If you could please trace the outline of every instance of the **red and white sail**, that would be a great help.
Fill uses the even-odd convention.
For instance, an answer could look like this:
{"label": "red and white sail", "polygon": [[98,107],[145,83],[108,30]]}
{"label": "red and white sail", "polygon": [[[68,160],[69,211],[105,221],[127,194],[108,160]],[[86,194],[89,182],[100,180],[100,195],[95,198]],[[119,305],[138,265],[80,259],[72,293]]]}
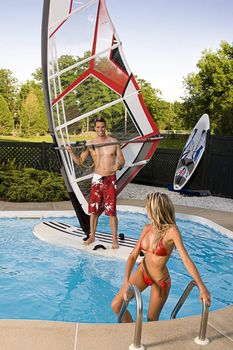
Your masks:
{"label": "red and white sail", "polygon": [[[91,135],[94,127],[94,122],[97,117],[102,116],[106,119],[108,128],[112,135],[120,141],[124,140],[122,149],[127,165],[117,174],[118,186],[118,193],[128,184],[152,156],[159,141],[143,142],[145,138],[152,138],[159,134],[158,130],[144,103],[137,83],[128,66],[122,50],[122,45],[109,16],[104,0],[87,0],[83,1],[61,0],[44,0],[42,38],[42,63],[45,93],[51,133],[57,146],[62,147]],[[60,156],[66,183],[77,199],[83,209],[87,213],[87,202],[93,170],[88,164],[84,167],[75,165],[68,153],[60,150]],[[126,141],[143,139],[141,143],[131,143]]]}

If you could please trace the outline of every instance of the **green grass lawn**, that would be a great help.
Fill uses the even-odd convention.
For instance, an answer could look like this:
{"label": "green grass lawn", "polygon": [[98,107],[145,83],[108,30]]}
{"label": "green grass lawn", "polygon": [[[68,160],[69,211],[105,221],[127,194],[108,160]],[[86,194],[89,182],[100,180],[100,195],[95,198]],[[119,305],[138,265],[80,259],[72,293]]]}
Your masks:
{"label": "green grass lawn", "polygon": [[[8,142],[6,141],[13,142],[43,142],[52,143],[52,137],[48,134],[49,135],[41,136],[22,137],[6,136],[1,136],[0,134],[0,142]],[[159,142],[158,148],[169,148],[182,149],[185,144],[188,135],[185,137],[175,138],[167,137],[167,136]],[[74,141],[87,140],[93,138],[93,133],[90,135],[72,136],[70,137],[71,141],[76,142]]]}
{"label": "green grass lawn", "polygon": [[49,135],[41,136],[34,136],[28,137],[10,136],[4,136],[0,135],[0,142],[8,142],[6,141],[13,142],[46,142],[51,143],[52,141],[52,137],[48,134]]}
{"label": "green grass lawn", "polygon": [[[28,137],[10,136],[4,136],[0,135],[0,142],[8,142],[6,141],[13,142],[36,142],[40,143],[43,142],[52,143],[52,137],[48,134],[49,135],[41,136],[32,136]],[[89,135],[73,136],[71,134],[70,139],[70,140],[74,142],[78,140],[84,140],[91,139],[91,136],[93,135]]]}
{"label": "green grass lawn", "polygon": [[185,145],[186,139],[182,137],[182,138],[178,139],[180,138],[171,139],[173,138],[166,138],[162,139],[159,143],[158,148],[176,149],[183,149],[184,145]]}

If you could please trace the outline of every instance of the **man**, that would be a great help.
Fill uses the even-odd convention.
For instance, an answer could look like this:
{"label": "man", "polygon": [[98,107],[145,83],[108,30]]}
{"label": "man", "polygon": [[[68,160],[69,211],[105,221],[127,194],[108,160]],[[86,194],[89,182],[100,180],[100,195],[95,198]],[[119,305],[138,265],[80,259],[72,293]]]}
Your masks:
{"label": "man", "polygon": [[[90,226],[90,237],[83,243],[88,245],[95,241],[95,234],[99,216],[101,213],[103,208],[102,204],[104,203],[105,215],[109,215],[110,226],[112,233],[112,248],[115,249],[119,248],[117,235],[118,221],[116,211],[116,171],[121,170],[125,163],[124,157],[120,147],[116,139],[106,134],[106,122],[104,118],[97,118],[95,124],[96,138],[88,143],[86,150],[83,151],[79,157],[75,154],[71,146],[67,146],[66,149],[70,154],[72,158],[77,165],[81,165],[86,160],[89,155],[92,157],[94,164],[94,174],[91,186],[89,202]],[[100,148],[98,144],[104,144]],[[93,145],[93,147],[87,147],[89,145]]]}

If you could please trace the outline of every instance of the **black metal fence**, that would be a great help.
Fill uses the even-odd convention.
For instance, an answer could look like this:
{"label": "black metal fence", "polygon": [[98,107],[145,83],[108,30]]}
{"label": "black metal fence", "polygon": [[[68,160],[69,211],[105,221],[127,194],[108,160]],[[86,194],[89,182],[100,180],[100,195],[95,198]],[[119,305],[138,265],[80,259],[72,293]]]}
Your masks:
{"label": "black metal fence", "polygon": [[51,143],[46,143],[44,142],[40,143],[18,142],[0,142],[0,165],[4,162],[11,161],[15,161],[16,164],[25,167],[30,167],[41,170],[46,170],[54,172],[60,172],[60,167],[58,158],[56,155],[56,151]]}
{"label": "black metal fence", "polygon": [[[186,188],[197,190],[209,190],[212,195],[229,198],[233,198],[233,137],[225,137],[209,136],[207,143],[205,152],[198,166],[190,180],[187,184]],[[46,143],[0,142],[0,164],[7,161],[15,160],[15,163],[24,166],[44,170],[59,172],[60,168],[58,158],[52,144]],[[165,187],[169,184],[173,183],[174,174],[181,151],[176,149],[166,149],[158,148],[150,161],[140,172],[133,181],[135,183]]]}
{"label": "black metal fence", "polygon": [[[227,137],[209,136],[207,140],[206,149],[202,158],[198,166],[193,175],[185,187],[194,190],[209,190],[212,195],[229,198],[233,198],[233,137]],[[157,149],[151,160],[140,172],[133,181],[135,183],[165,187],[169,184],[172,184],[178,160],[182,150],[170,149]]]}

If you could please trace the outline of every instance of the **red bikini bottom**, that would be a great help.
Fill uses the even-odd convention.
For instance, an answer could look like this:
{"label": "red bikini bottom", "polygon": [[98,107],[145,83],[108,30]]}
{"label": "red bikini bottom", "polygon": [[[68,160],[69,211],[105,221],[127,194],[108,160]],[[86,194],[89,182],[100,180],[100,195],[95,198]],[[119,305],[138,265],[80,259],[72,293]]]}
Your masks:
{"label": "red bikini bottom", "polygon": [[149,275],[144,259],[143,259],[142,263],[143,271],[143,279],[146,284],[146,285],[150,286],[154,284],[158,285],[160,288],[160,293],[162,294],[163,290],[165,292],[170,289],[171,285],[170,275],[165,280],[158,282],[154,281],[151,277],[147,276]]}

